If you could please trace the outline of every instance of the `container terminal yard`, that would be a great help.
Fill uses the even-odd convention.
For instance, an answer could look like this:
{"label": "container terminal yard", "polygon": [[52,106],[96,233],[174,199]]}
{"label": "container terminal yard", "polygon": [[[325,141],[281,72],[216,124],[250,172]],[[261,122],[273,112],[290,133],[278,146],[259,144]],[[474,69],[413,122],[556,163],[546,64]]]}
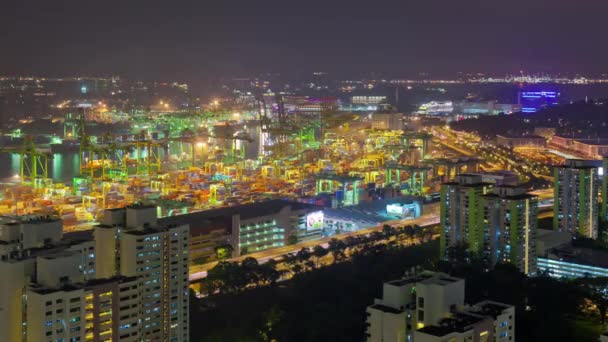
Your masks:
{"label": "container terminal yard", "polygon": [[[542,171],[507,173],[497,171],[508,169],[510,161],[478,153],[483,146],[478,137],[436,126],[421,127],[417,117],[404,116],[387,105],[373,113],[365,114],[340,111],[330,105],[313,112],[287,110],[282,96],[278,95],[270,99],[266,96],[257,97],[254,108],[222,108],[217,102],[206,112],[171,110],[160,101],[159,109],[127,116],[106,111],[104,104],[86,108],[75,108],[63,117],[52,119],[62,126],[63,135],[47,137],[50,143],[41,142],[41,136],[20,134],[19,128],[4,136],[0,153],[7,154],[18,172],[1,182],[0,215],[11,217],[26,215],[61,217],[65,232],[87,231],[103,220],[103,212],[141,202],[156,209],[158,219],[167,224],[189,224],[191,228],[190,248],[192,268],[196,280],[217,260],[218,248],[230,245],[230,257],[238,258],[244,255],[274,255],[292,245],[295,251],[305,244],[321,244],[332,236],[342,236],[379,228],[388,223],[398,225],[414,224],[436,225],[438,221],[438,193],[441,184],[462,173],[484,173],[489,181],[500,182],[515,177],[515,182],[529,179]],[[61,179],[51,174],[65,153],[75,156],[71,160],[75,175],[73,179]],[[541,189],[539,195],[549,198],[553,192]]]}

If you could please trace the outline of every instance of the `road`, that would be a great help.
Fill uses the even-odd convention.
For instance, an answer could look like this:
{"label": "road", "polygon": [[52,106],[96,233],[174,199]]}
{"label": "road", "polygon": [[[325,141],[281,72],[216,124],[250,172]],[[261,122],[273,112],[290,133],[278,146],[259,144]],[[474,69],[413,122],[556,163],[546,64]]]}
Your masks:
{"label": "road", "polygon": [[[421,216],[415,219],[393,220],[382,223],[377,226],[359,230],[330,237],[320,239],[305,241],[292,245],[280,247],[229,259],[226,261],[239,262],[248,257],[252,257],[258,260],[259,264],[275,258],[288,254],[297,252],[303,248],[312,248],[318,245],[327,248],[329,241],[334,238],[341,240],[349,236],[368,235],[375,231],[381,230],[383,225],[387,224],[394,227],[399,227],[409,225],[418,225],[424,227],[439,224],[439,215],[438,210]],[[191,266],[189,280],[194,281],[199,280],[206,277],[207,271],[215,266],[218,262],[212,262],[207,264]],[[430,208],[439,208],[436,205]]]}

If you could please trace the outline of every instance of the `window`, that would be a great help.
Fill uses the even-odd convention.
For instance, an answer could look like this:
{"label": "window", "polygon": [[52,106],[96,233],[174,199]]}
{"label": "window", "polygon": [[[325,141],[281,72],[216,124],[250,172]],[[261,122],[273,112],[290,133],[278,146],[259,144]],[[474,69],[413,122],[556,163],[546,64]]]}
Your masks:
{"label": "window", "polygon": [[424,297],[418,297],[418,307],[420,308],[424,308]]}
{"label": "window", "polygon": [[418,310],[418,321],[424,321],[424,311],[422,310]]}

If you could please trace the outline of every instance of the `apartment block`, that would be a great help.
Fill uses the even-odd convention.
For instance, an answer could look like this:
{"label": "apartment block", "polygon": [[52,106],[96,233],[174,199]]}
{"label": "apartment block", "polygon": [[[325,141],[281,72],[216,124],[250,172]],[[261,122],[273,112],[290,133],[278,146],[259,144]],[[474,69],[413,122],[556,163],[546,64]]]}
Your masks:
{"label": "apartment block", "polygon": [[456,177],[454,181],[442,184],[440,195],[440,253],[444,257],[448,247],[461,243],[467,243],[471,251],[478,253],[483,251],[483,247],[484,233],[482,225],[484,212],[482,196],[488,193],[491,189],[491,184],[482,181],[482,176],[478,174],[461,174]]}
{"label": "apartment block", "polygon": [[469,251],[483,258],[488,268],[492,268],[498,263],[510,263],[516,265],[521,272],[528,274],[535,272],[536,268],[536,259],[534,255],[536,240],[538,197],[527,193],[522,188],[511,185],[489,186],[483,179],[481,175],[475,174],[464,174],[456,177],[455,181],[443,184],[441,192],[440,214],[441,230],[440,245],[441,257],[446,259],[450,247],[461,245],[468,246]]}
{"label": "apartment block", "polygon": [[521,188],[513,186],[502,186],[495,188],[492,192],[482,196],[484,210],[483,225],[483,256],[490,266],[499,263],[512,263],[521,271],[526,274],[534,273],[536,269],[536,242],[538,197],[527,193]]}
{"label": "apartment block", "polygon": [[599,173],[599,168],[596,161],[579,160],[569,159],[565,164],[554,169],[554,177],[555,181],[554,190],[554,220],[553,225],[555,230],[570,232],[573,236],[578,235],[594,239],[598,238],[598,217],[600,216],[599,207],[598,196],[600,189]]}
{"label": "apartment block", "polygon": [[367,308],[367,342],[413,342],[479,341],[500,342],[514,341],[515,327],[514,323],[515,311],[513,306],[491,301],[485,301],[472,305],[465,305],[465,281],[442,273],[424,271],[405,278],[387,282],[383,287],[383,298],[375,300],[374,304]]}
{"label": "apartment block", "polygon": [[107,211],[102,224],[91,231],[62,234],[62,221],[53,218],[32,216],[8,218],[0,217],[0,274],[11,280],[0,282],[0,341],[49,342],[65,341],[124,342],[158,341],[180,342],[189,340],[188,318],[188,258],[189,230],[187,225],[175,226],[158,226],[156,219],[156,210],[152,207],[134,205],[127,208]]}

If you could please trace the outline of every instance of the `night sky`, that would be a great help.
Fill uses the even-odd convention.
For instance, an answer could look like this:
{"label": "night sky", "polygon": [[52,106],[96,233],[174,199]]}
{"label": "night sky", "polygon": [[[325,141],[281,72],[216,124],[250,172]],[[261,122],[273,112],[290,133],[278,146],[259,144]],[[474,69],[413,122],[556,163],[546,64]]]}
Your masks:
{"label": "night sky", "polygon": [[191,81],[211,76],[243,75],[262,72],[277,72],[294,75],[315,71],[325,71],[342,76],[365,76],[373,72],[395,76],[409,76],[421,72],[448,76],[460,71],[471,72],[509,73],[524,70],[531,72],[572,72],[595,73],[608,72],[608,19],[608,0],[454,0],[348,1],[334,0],[316,1],[258,0],[240,1],[218,0],[181,1],[135,0],[110,1],[6,0],[0,8],[0,75],[29,74],[57,76],[80,74],[95,75],[115,74],[146,79],[179,79]]}

